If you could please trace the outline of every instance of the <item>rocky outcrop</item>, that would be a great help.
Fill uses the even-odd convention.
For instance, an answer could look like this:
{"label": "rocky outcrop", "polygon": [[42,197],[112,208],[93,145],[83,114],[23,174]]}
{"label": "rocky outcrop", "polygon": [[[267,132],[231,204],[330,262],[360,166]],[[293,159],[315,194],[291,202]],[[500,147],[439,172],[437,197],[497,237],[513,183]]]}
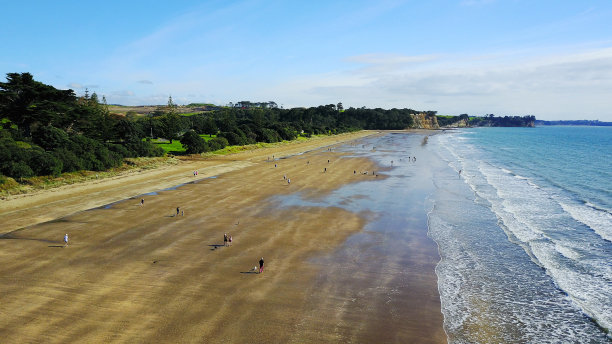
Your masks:
{"label": "rocky outcrop", "polygon": [[467,120],[463,119],[460,119],[460,120],[454,122],[447,125],[441,126],[439,127],[444,128],[463,128],[468,127],[470,126]]}
{"label": "rocky outcrop", "polygon": [[418,113],[420,114],[415,114],[411,115],[413,119],[414,124],[414,128],[421,129],[439,129],[439,125],[437,121],[437,117],[435,115],[431,115],[423,113]]}

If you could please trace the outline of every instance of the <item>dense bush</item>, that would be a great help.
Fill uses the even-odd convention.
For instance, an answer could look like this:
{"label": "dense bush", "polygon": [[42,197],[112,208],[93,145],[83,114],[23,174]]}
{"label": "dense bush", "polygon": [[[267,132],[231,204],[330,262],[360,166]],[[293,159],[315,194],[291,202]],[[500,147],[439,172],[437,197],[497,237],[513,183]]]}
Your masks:
{"label": "dense bush", "polygon": [[222,149],[229,145],[229,143],[227,139],[223,137],[215,137],[207,142],[211,151],[214,151]]}
{"label": "dense bush", "polygon": [[197,154],[208,151],[209,149],[208,145],[205,140],[198,135],[195,131],[187,131],[181,138],[181,143],[186,150],[186,154]]}
{"label": "dense bush", "polygon": [[245,137],[243,132],[240,129],[236,128],[235,131],[225,132],[218,134],[218,137],[222,137],[228,140],[229,145],[246,145],[247,141]]}

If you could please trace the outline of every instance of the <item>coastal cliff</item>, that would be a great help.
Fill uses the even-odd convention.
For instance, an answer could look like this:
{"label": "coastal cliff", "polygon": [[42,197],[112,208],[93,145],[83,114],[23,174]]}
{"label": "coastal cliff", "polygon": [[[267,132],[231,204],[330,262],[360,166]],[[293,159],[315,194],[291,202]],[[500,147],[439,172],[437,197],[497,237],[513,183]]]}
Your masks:
{"label": "coastal cliff", "polygon": [[439,129],[440,127],[438,123],[436,115],[434,114],[418,113],[420,114],[411,114],[414,124],[414,128],[421,129]]}

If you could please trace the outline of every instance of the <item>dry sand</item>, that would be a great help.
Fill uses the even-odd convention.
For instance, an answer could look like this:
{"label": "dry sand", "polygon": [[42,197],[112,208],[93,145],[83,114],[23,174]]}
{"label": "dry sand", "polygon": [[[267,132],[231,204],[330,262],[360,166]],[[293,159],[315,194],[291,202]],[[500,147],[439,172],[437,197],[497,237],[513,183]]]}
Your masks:
{"label": "dry sand", "polygon": [[[354,309],[344,290],[348,282],[352,289],[359,288],[363,274],[351,279],[346,274],[328,275],[334,268],[313,264],[310,259],[331,253],[352,234],[361,231],[368,220],[368,214],[355,214],[339,208],[308,207],[280,208],[272,196],[298,192],[319,197],[343,185],[373,177],[353,174],[353,170],[380,170],[369,160],[357,158],[339,159],[339,153],[324,151],[294,155],[374,133],[363,132],[269,149],[261,149],[211,160],[194,160],[169,168],[127,175],[99,182],[70,186],[2,201],[0,211],[3,235],[0,240],[0,336],[5,343],[126,342],[133,343],[173,342],[188,343],[287,343],[352,342],[356,343],[397,342],[446,343],[434,270],[437,252],[422,230],[415,236],[414,257],[417,268],[407,284],[411,290],[405,301],[393,307],[393,316],[375,299],[362,301],[363,309]],[[131,197],[192,181],[178,188],[144,196],[144,206],[140,206],[140,197]],[[263,255],[266,262],[263,275],[251,271]],[[223,247],[223,233],[232,234],[233,246]],[[61,241],[65,233],[69,233],[71,243],[64,248]],[[266,161],[273,156],[287,158],[274,162]],[[176,207],[186,213],[176,217]],[[283,178],[283,174],[291,178],[290,186]],[[199,175],[194,179],[192,171],[198,169]],[[99,206],[117,201],[109,208]]]}

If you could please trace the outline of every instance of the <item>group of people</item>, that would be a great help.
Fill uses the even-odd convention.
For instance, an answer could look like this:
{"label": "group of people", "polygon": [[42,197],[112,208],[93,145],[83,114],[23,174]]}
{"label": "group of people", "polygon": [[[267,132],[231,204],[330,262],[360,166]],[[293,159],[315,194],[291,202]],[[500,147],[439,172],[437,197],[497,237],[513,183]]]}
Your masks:
{"label": "group of people", "polygon": [[232,245],[232,236],[225,233],[224,236],[224,246],[227,247]]}

